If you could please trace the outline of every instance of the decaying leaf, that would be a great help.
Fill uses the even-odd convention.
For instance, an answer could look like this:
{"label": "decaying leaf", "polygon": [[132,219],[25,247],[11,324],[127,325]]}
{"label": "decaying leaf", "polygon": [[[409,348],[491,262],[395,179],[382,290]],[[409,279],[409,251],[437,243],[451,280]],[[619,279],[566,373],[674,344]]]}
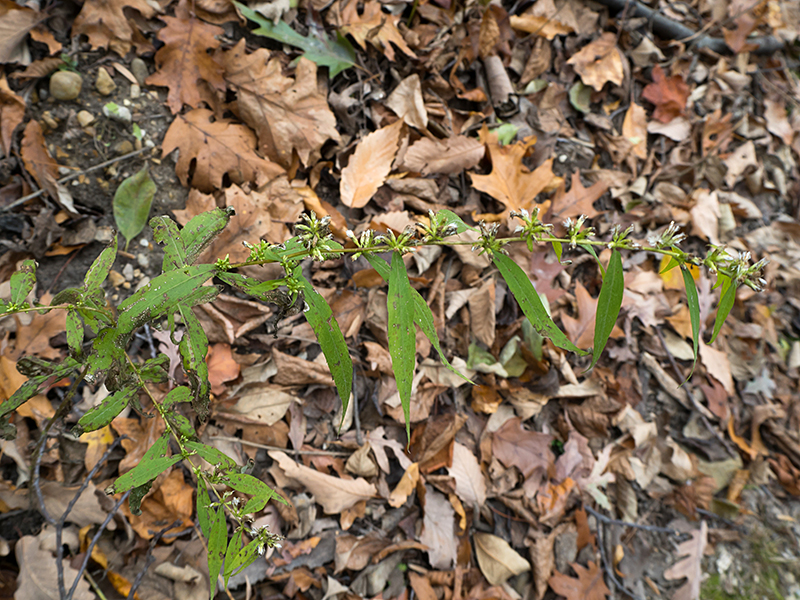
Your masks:
{"label": "decaying leaf", "polygon": [[662,123],[669,123],[674,119],[685,114],[686,105],[689,95],[689,87],[680,75],[667,77],[660,65],[656,65],[652,71],[653,82],[647,85],[642,92],[642,97],[655,105],[656,109],[653,114],[653,118]]}
{"label": "decaying leaf", "polygon": [[502,585],[512,576],[531,570],[531,565],[504,540],[492,534],[477,532],[474,536],[476,557],[482,573],[492,585]]}
{"label": "decaying leaf", "polygon": [[699,598],[703,575],[702,560],[707,542],[708,527],[705,521],[701,521],[700,528],[691,532],[691,538],[679,544],[677,554],[682,558],[671,567],[664,572],[664,578],[673,580],[687,579],[684,583],[672,596],[672,600],[695,600]]}
{"label": "decaying leaf", "polygon": [[426,137],[421,138],[409,148],[404,158],[404,166],[411,170],[419,172],[424,175],[435,173],[456,174],[476,166],[484,156],[486,146],[475,139],[464,136],[455,136],[441,140],[433,141]]}
{"label": "decaying leaf", "polygon": [[584,568],[578,563],[569,563],[579,577],[573,578],[556,571],[549,581],[550,586],[556,593],[565,597],[569,600],[604,600],[611,593],[604,581],[604,574],[599,565],[589,560],[588,568]]}
{"label": "decaying leaf", "polygon": [[341,0],[336,6],[331,8],[329,14],[333,15],[342,32],[351,35],[362,48],[366,48],[366,41],[370,42],[383,52],[390,61],[395,61],[393,44],[409,57],[416,58],[414,52],[409,48],[397,27],[400,17],[383,12],[380,3],[375,0],[369,0],[363,4],[363,12],[359,15],[358,8],[359,3],[354,0]]}
{"label": "decaying leaf", "polygon": [[396,154],[403,121],[399,120],[394,123],[367,135],[357,146],[347,165],[342,171],[340,190],[342,203],[351,208],[360,208],[366,205],[384,182],[391,169]]}
{"label": "decaying leaf", "polygon": [[610,32],[604,32],[600,37],[585,46],[571,57],[566,63],[573,65],[584,84],[593,88],[599,92],[608,81],[618,86],[622,85],[624,77],[624,58],[616,43],[616,35]]}
{"label": "decaying leaf", "polygon": [[158,12],[155,6],[144,0],[100,0],[96,2],[88,2],[84,3],[81,11],[74,21],[72,28],[72,35],[87,35],[92,48],[110,48],[123,57],[134,46],[142,50],[152,48],[135,24],[124,12],[126,8],[135,10],[146,19],[152,18]]}
{"label": "decaying leaf", "polygon": [[420,541],[428,547],[428,556],[432,567],[439,569],[450,569],[455,561],[457,551],[456,538],[454,534],[455,518],[455,512],[452,505],[444,495],[426,486],[422,535],[419,536]]}

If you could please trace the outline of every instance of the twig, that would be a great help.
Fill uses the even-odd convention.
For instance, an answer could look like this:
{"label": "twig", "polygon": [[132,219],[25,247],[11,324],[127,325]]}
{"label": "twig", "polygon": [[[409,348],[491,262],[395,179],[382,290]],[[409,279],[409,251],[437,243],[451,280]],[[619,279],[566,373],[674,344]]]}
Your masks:
{"label": "twig", "polygon": [[[606,575],[616,589],[627,595],[634,600],[643,600],[643,599],[625,586],[622,582],[618,580],[613,571],[612,566],[606,558],[606,551],[603,537],[604,525],[600,525],[597,529],[598,541],[598,547],[603,565]],[[585,508],[597,517],[600,514],[586,506]],[[605,523],[602,519],[601,522]]]}
{"label": "twig", "polygon": [[290,449],[277,446],[264,445],[234,437],[224,436],[211,436],[212,439],[216,439],[224,441],[237,442],[247,446],[268,450],[280,451],[288,454],[303,455],[336,456],[350,456],[353,452],[339,451],[309,450],[304,450]]}
{"label": "twig", "polygon": [[[57,180],[56,184],[62,184],[77,178],[81,176],[106,167],[118,162],[128,159],[152,149],[148,147],[143,148],[109,160],[94,166],[76,172]],[[28,201],[36,198],[46,193],[46,189],[42,188],[36,192],[22,197],[6,206],[1,208],[0,212],[6,212]]]}
{"label": "twig", "polygon": [[132,584],[126,600],[133,600],[136,591],[143,581],[144,576],[151,565],[157,559],[152,555],[156,545],[167,532],[180,525],[183,522],[179,519],[157,532],[151,540],[146,554],[145,565],[137,574]]}
{"label": "twig", "polygon": [[597,520],[606,524],[617,525],[634,528],[655,533],[665,533],[677,536],[682,534],[677,530],[663,527],[640,524],[614,519],[606,516],[598,512],[586,504],[584,507],[586,511],[597,519]]}

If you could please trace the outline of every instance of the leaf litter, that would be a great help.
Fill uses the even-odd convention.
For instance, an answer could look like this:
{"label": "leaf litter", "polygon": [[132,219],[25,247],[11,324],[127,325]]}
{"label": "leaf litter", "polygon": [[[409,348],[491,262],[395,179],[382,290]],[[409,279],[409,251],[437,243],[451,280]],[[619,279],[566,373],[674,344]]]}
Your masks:
{"label": "leaf litter", "polygon": [[[462,248],[392,268],[412,268],[412,286],[430,307],[445,355],[481,387],[475,388],[430,362],[430,346],[421,334],[398,387],[389,361],[387,287],[360,263],[312,264],[305,276],[332,306],[356,363],[352,408],[342,414],[330,373],[309,325],[290,317],[275,331],[277,305],[241,299],[233,289],[195,310],[211,343],[207,358],[214,400],[205,436],[290,500],[256,514],[289,537],[285,548],[260,562],[247,578],[259,595],[278,587],[284,595],[418,597],[521,598],[531,576],[535,595],[601,599],[618,592],[686,599],[745,581],[757,595],[772,572],[784,594],[793,585],[769,556],[798,561],[783,535],[798,535],[800,475],[797,389],[800,354],[797,295],[800,278],[796,195],[798,139],[796,64],[785,50],[766,57],[753,53],[751,33],[796,40],[800,27],[793,13],[764,2],[743,16],[733,2],[692,3],[692,10],[667,18],[724,39],[736,56],[715,55],[659,37],[629,14],[546,0],[519,7],[436,2],[386,7],[376,1],[317,3],[263,17],[250,6],[224,2],[155,4],[131,0],[87,0],[72,23],[58,24],[27,7],[3,7],[15,30],[2,45],[0,208],[42,188],[43,194],[3,214],[2,280],[29,254],[41,259],[53,294],[68,286],[84,260],[71,249],[108,241],[115,222],[131,242],[108,291],[118,302],[155,275],[160,252],[141,228],[150,209],[146,196],[121,201],[127,179],[149,172],[155,182],[154,213],[173,211],[180,224],[217,205],[237,213],[201,260],[246,260],[244,242],[285,243],[304,208],[332,215],[340,242],[372,226],[395,231],[428,218],[428,209],[448,208],[472,226],[481,218],[508,228],[510,211],[535,210],[556,224],[585,215],[602,236],[615,224],[630,225],[642,243],[675,222],[696,251],[709,242],[769,259],[766,295],[739,291],[712,347],[707,344],[719,291],[696,275],[701,338],[694,372],[693,329],[681,278],[651,257],[623,254],[626,288],[619,320],[601,325],[611,338],[596,366],[538,336],[489,262]],[[191,474],[175,466],[144,497],[141,516],[122,509],[138,543],[124,566],[120,528],[103,532],[104,555],[92,553],[93,568],[133,579],[147,558],[146,542],[172,521],[182,536],[160,538],[153,554],[161,564],[203,569],[201,541],[190,533],[195,514]],[[553,316],[578,348],[592,348],[604,273],[594,258],[566,249],[537,248],[533,256],[511,250]],[[90,488],[101,488],[137,463],[164,427],[127,409],[110,427],[79,439],[78,471],[66,469],[68,439],[59,433],[42,457],[45,503],[54,513],[61,486],[77,484],[117,436],[127,436],[113,461],[99,470]],[[12,365],[24,353],[55,359],[66,355],[63,318],[53,313],[0,319],[0,394],[7,399],[24,380]],[[14,417],[28,429],[8,448],[2,494],[24,495],[31,448],[64,385],[53,381]],[[32,591],[30,563],[53,561],[46,530],[33,527],[13,535],[19,598],[57,597],[54,573],[42,571],[39,591]],[[139,597],[176,597],[177,589],[206,593],[182,575],[145,574]],[[48,76],[58,67],[84,75],[79,104],[48,98]],[[97,59],[115,62],[117,90],[102,100],[93,86]],[[131,110],[135,127],[103,118],[101,106],[110,100]],[[143,154],[94,174],[82,171],[129,147]],[[746,528],[766,529],[778,542],[766,559]],[[137,341],[141,359],[152,345],[175,343],[150,332]],[[82,36],[57,67],[52,58],[67,35]],[[400,394],[411,399],[412,439],[405,435]],[[510,110],[498,97],[497,78],[506,79],[515,99]],[[93,406],[101,390],[85,390],[74,419]],[[91,525],[76,513],[68,531]],[[604,269],[613,256],[606,250],[597,256]],[[94,596],[83,580],[76,596]],[[73,171],[75,184],[58,183]]]}

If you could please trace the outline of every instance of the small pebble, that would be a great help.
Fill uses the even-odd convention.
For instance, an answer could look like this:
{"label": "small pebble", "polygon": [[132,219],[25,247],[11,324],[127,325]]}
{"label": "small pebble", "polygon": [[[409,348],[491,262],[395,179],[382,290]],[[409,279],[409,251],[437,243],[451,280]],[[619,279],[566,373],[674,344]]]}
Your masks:
{"label": "small pebble", "polygon": [[125,277],[116,270],[110,270],[108,278],[110,282],[114,287],[118,287],[125,282]]}
{"label": "small pebble", "polygon": [[132,264],[128,263],[123,267],[122,274],[127,281],[132,281],[134,277],[134,268]]}
{"label": "small pebble", "polygon": [[145,253],[140,253],[136,255],[137,262],[142,269],[148,269],[150,263],[149,258]]}
{"label": "small pebble", "polygon": [[144,248],[149,248],[150,245],[148,240],[145,238],[141,238],[139,244]]}
{"label": "small pebble", "polygon": [[63,101],[70,101],[76,99],[80,94],[82,83],[82,79],[79,74],[71,71],[58,71],[51,76],[49,84],[49,92],[55,99]]}
{"label": "small pebble", "polygon": [[130,88],[130,97],[131,99],[135,99],[139,97],[141,93],[141,89],[139,85],[135,84],[132,84]]}
{"label": "small pebble", "polygon": [[112,78],[104,68],[100,67],[98,70],[95,85],[96,90],[102,95],[107,96],[111,94],[117,87]]}
{"label": "small pebble", "polygon": [[81,127],[86,127],[92,123],[95,119],[94,115],[89,112],[85,110],[82,110],[77,113],[76,117]]}
{"label": "small pebble", "polygon": [[68,167],[63,166],[59,166],[58,168],[58,172],[61,177],[69,175],[74,171]]}
{"label": "small pebble", "polygon": [[52,115],[49,111],[44,111],[41,116],[41,120],[52,130],[55,130],[58,126],[58,122]]}
{"label": "small pebble", "polygon": [[103,114],[110,119],[127,124],[132,121],[132,115],[129,109],[123,106],[120,106],[113,103],[109,103],[103,107]]}
{"label": "small pebble", "polygon": [[131,106],[131,103],[129,99],[125,98],[124,100],[123,98],[123,104],[126,106]]}
{"label": "small pebble", "polygon": [[142,59],[137,57],[132,60],[131,65],[131,70],[140,85],[145,85],[145,81],[149,74],[146,64]]}
{"label": "small pebble", "polygon": [[135,279],[137,279],[141,278],[143,274],[140,269],[136,268],[133,273]]}
{"label": "small pebble", "polygon": [[131,283],[127,281],[125,281],[122,285],[123,288],[126,289],[130,289],[131,287]]}
{"label": "small pebble", "polygon": [[119,156],[124,155],[129,153],[134,150],[133,144],[128,140],[123,140],[115,145],[115,151]]}

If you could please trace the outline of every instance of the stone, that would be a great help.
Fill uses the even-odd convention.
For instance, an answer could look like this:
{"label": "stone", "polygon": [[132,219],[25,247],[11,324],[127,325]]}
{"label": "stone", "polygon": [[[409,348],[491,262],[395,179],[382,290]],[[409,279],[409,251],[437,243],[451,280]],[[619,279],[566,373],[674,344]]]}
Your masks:
{"label": "stone", "polygon": [[137,253],[136,258],[137,262],[142,269],[148,269],[150,265],[150,261],[148,256],[143,253]]}
{"label": "stone", "polygon": [[86,127],[94,122],[95,118],[90,112],[85,110],[82,110],[77,113],[76,117],[81,127]]}
{"label": "stone", "polygon": [[131,65],[131,71],[141,86],[145,85],[145,81],[149,74],[146,64],[142,59],[137,57],[132,60]]}
{"label": "stone", "polygon": [[137,84],[131,84],[130,89],[130,99],[134,99],[138,98],[141,94],[141,89],[139,85]]}
{"label": "stone", "polygon": [[95,87],[98,92],[103,95],[106,96],[110,95],[117,87],[112,78],[104,68],[100,67],[98,70],[97,77],[95,83]]}
{"label": "stone", "polygon": [[134,278],[134,268],[132,264],[128,263],[123,267],[122,274],[127,281],[132,281]]}
{"label": "stone", "polygon": [[130,110],[126,107],[117,105],[116,103],[110,102],[103,107],[103,114],[110,119],[126,124],[130,123],[132,120],[132,115]]}
{"label": "stone", "polygon": [[41,116],[41,121],[43,121],[49,129],[53,130],[57,129],[58,125],[58,121],[53,117],[50,111],[44,111]]}
{"label": "stone", "polygon": [[125,277],[116,270],[110,270],[108,278],[113,287],[118,287],[125,283]]}
{"label": "stone", "polygon": [[128,140],[123,140],[115,145],[114,149],[117,154],[121,156],[129,153],[133,152],[134,148],[132,143]]}
{"label": "stone", "polygon": [[79,74],[72,71],[58,71],[51,76],[49,84],[49,93],[56,99],[62,101],[68,101],[75,100],[80,94],[82,83],[82,78]]}

